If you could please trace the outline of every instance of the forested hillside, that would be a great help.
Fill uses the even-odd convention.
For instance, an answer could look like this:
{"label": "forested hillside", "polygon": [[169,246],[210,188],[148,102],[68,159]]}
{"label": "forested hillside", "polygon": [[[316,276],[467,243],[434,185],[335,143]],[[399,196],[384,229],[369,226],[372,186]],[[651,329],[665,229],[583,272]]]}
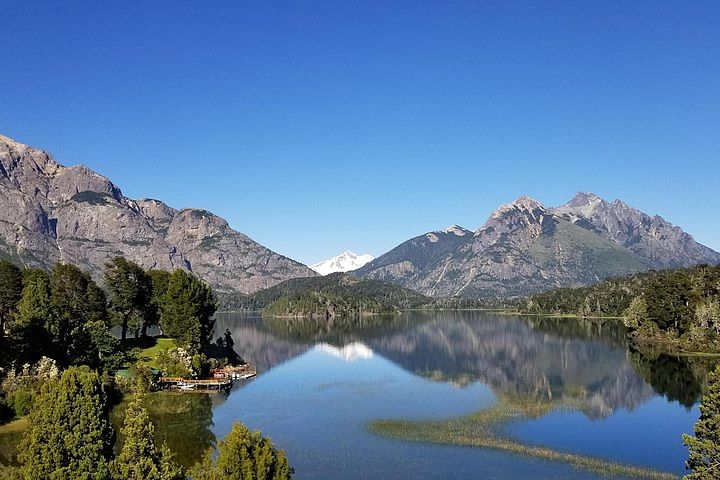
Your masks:
{"label": "forested hillside", "polygon": [[685,350],[710,351],[720,350],[720,266],[701,265],[693,267],[644,273],[608,280],[589,287],[558,289],[529,297],[520,310],[526,313],[555,313],[588,316],[623,316],[631,338],[637,342],[661,344]]}
{"label": "forested hillside", "polygon": [[429,298],[411,290],[395,285],[376,280],[361,279],[347,273],[335,273],[326,276],[290,279],[275,286],[258,292],[252,295],[244,296],[221,297],[221,307],[225,310],[260,310],[283,297],[299,299],[308,305],[316,304],[320,297],[308,295],[310,291],[322,296],[326,300],[341,300],[341,303],[350,304],[350,303],[366,305],[372,312],[389,311],[396,309],[418,308],[430,302]]}

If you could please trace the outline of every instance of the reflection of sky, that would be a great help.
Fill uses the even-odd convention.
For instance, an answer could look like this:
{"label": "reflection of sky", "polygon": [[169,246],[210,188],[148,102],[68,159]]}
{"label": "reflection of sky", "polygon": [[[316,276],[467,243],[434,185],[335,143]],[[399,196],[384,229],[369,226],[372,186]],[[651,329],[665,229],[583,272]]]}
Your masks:
{"label": "reflection of sky", "polygon": [[537,443],[559,449],[608,458],[624,462],[664,469],[682,474],[688,452],[682,441],[681,437],[696,420],[699,416],[699,410],[697,406],[690,410],[668,401],[663,396],[656,396],[651,400],[644,403],[632,411],[620,410],[602,421],[593,421],[580,412],[556,411],[540,418],[515,424],[508,428],[508,433],[526,443]]}
{"label": "reflection of sky", "polygon": [[[419,420],[459,417],[487,407],[495,401],[489,385],[501,396],[525,400],[548,397],[584,411],[553,411],[541,418],[511,425],[509,431],[523,441],[541,443],[553,448],[684,473],[683,462],[687,454],[679,436],[690,431],[699,413],[659,397],[630,365],[622,336],[611,324],[567,323],[549,319],[531,320],[473,312],[412,313],[402,324],[393,323],[370,330],[299,336],[288,330],[268,328],[261,320],[230,315],[219,318],[218,326],[232,330],[238,352],[260,366],[258,379],[237,384],[228,398],[214,406],[215,434],[224,435],[236,418],[264,431],[289,452],[301,478],[593,478],[590,474],[552,463],[478,449],[411,443],[373,436],[366,432],[368,422],[381,418]],[[464,388],[450,385],[450,378],[470,383]],[[433,381],[426,377],[443,378],[447,381]]]}
{"label": "reflection of sky", "polygon": [[462,388],[414,376],[378,355],[360,361],[348,362],[319,348],[315,348],[300,356],[279,365],[234,391],[225,402],[214,409],[214,433],[221,438],[229,431],[233,421],[239,420],[271,437],[277,445],[286,450],[299,478],[325,479],[467,478],[594,478],[588,474],[563,465],[478,449],[404,442],[377,437],[367,432],[367,423],[378,418],[437,419],[465,415],[491,405],[495,399],[492,392],[479,382]]}

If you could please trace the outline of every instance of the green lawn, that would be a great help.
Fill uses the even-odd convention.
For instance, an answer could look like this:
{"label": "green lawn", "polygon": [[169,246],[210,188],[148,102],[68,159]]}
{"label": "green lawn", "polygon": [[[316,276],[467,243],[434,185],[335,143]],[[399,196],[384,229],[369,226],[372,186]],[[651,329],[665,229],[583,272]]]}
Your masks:
{"label": "green lawn", "polygon": [[22,417],[0,426],[0,435],[22,432],[26,430],[28,425],[28,421],[27,417]]}
{"label": "green lawn", "polygon": [[141,348],[137,356],[137,363],[142,363],[156,369],[155,358],[160,350],[164,350],[177,347],[175,339],[164,337],[147,337],[149,338],[133,339],[127,339],[129,349],[130,348]]}

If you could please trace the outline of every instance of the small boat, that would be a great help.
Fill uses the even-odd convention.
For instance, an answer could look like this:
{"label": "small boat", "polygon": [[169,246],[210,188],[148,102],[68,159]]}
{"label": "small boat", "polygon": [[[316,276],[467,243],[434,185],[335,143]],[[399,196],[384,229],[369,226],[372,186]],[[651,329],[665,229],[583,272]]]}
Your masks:
{"label": "small boat", "polygon": [[245,380],[256,376],[256,372],[250,372],[248,373],[247,373],[239,375],[239,378]]}
{"label": "small boat", "polygon": [[183,383],[178,385],[181,390],[192,390],[196,388],[196,385],[194,384],[187,384]]}

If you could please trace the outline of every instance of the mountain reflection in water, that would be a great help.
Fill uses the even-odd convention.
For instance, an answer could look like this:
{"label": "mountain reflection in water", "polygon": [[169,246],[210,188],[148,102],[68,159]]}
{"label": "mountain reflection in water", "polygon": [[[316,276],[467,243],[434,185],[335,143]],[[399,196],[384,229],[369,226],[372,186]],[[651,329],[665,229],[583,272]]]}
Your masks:
{"label": "mountain reflection in water", "polygon": [[[522,317],[477,311],[416,311],[392,317],[365,317],[361,319],[307,320],[263,319],[256,315],[218,314],[216,332],[231,331],[239,354],[258,365],[259,376],[251,382],[236,385],[226,400],[214,409],[214,434],[223,436],[237,419],[270,435],[289,454],[300,478],[451,478],[489,477],[506,478],[594,478],[612,462],[682,474],[687,453],[681,441],[682,433],[691,431],[698,414],[697,402],[704,387],[710,360],[629,351],[621,321]],[[508,442],[523,451],[524,445],[543,447],[541,455],[519,455],[510,451]],[[491,442],[481,437],[486,433],[495,437]]]}
{"label": "mountain reflection in water", "polygon": [[231,330],[237,351],[246,358],[256,362],[260,371],[266,371],[305,352],[320,343],[323,349],[341,351],[358,343],[414,374],[463,386],[478,381],[488,385],[499,395],[544,403],[550,400],[581,411],[591,418],[603,418],[620,408],[631,410],[658,392],[689,408],[698,401],[710,362],[662,354],[649,357],[639,352],[629,352],[626,346],[624,326],[618,320],[523,317],[484,313],[478,322],[478,312],[458,311],[415,312],[374,322],[365,328],[338,327],[338,331],[326,327],[324,320],[292,325],[281,319],[264,321],[256,316],[233,314],[219,314],[215,331]]}

